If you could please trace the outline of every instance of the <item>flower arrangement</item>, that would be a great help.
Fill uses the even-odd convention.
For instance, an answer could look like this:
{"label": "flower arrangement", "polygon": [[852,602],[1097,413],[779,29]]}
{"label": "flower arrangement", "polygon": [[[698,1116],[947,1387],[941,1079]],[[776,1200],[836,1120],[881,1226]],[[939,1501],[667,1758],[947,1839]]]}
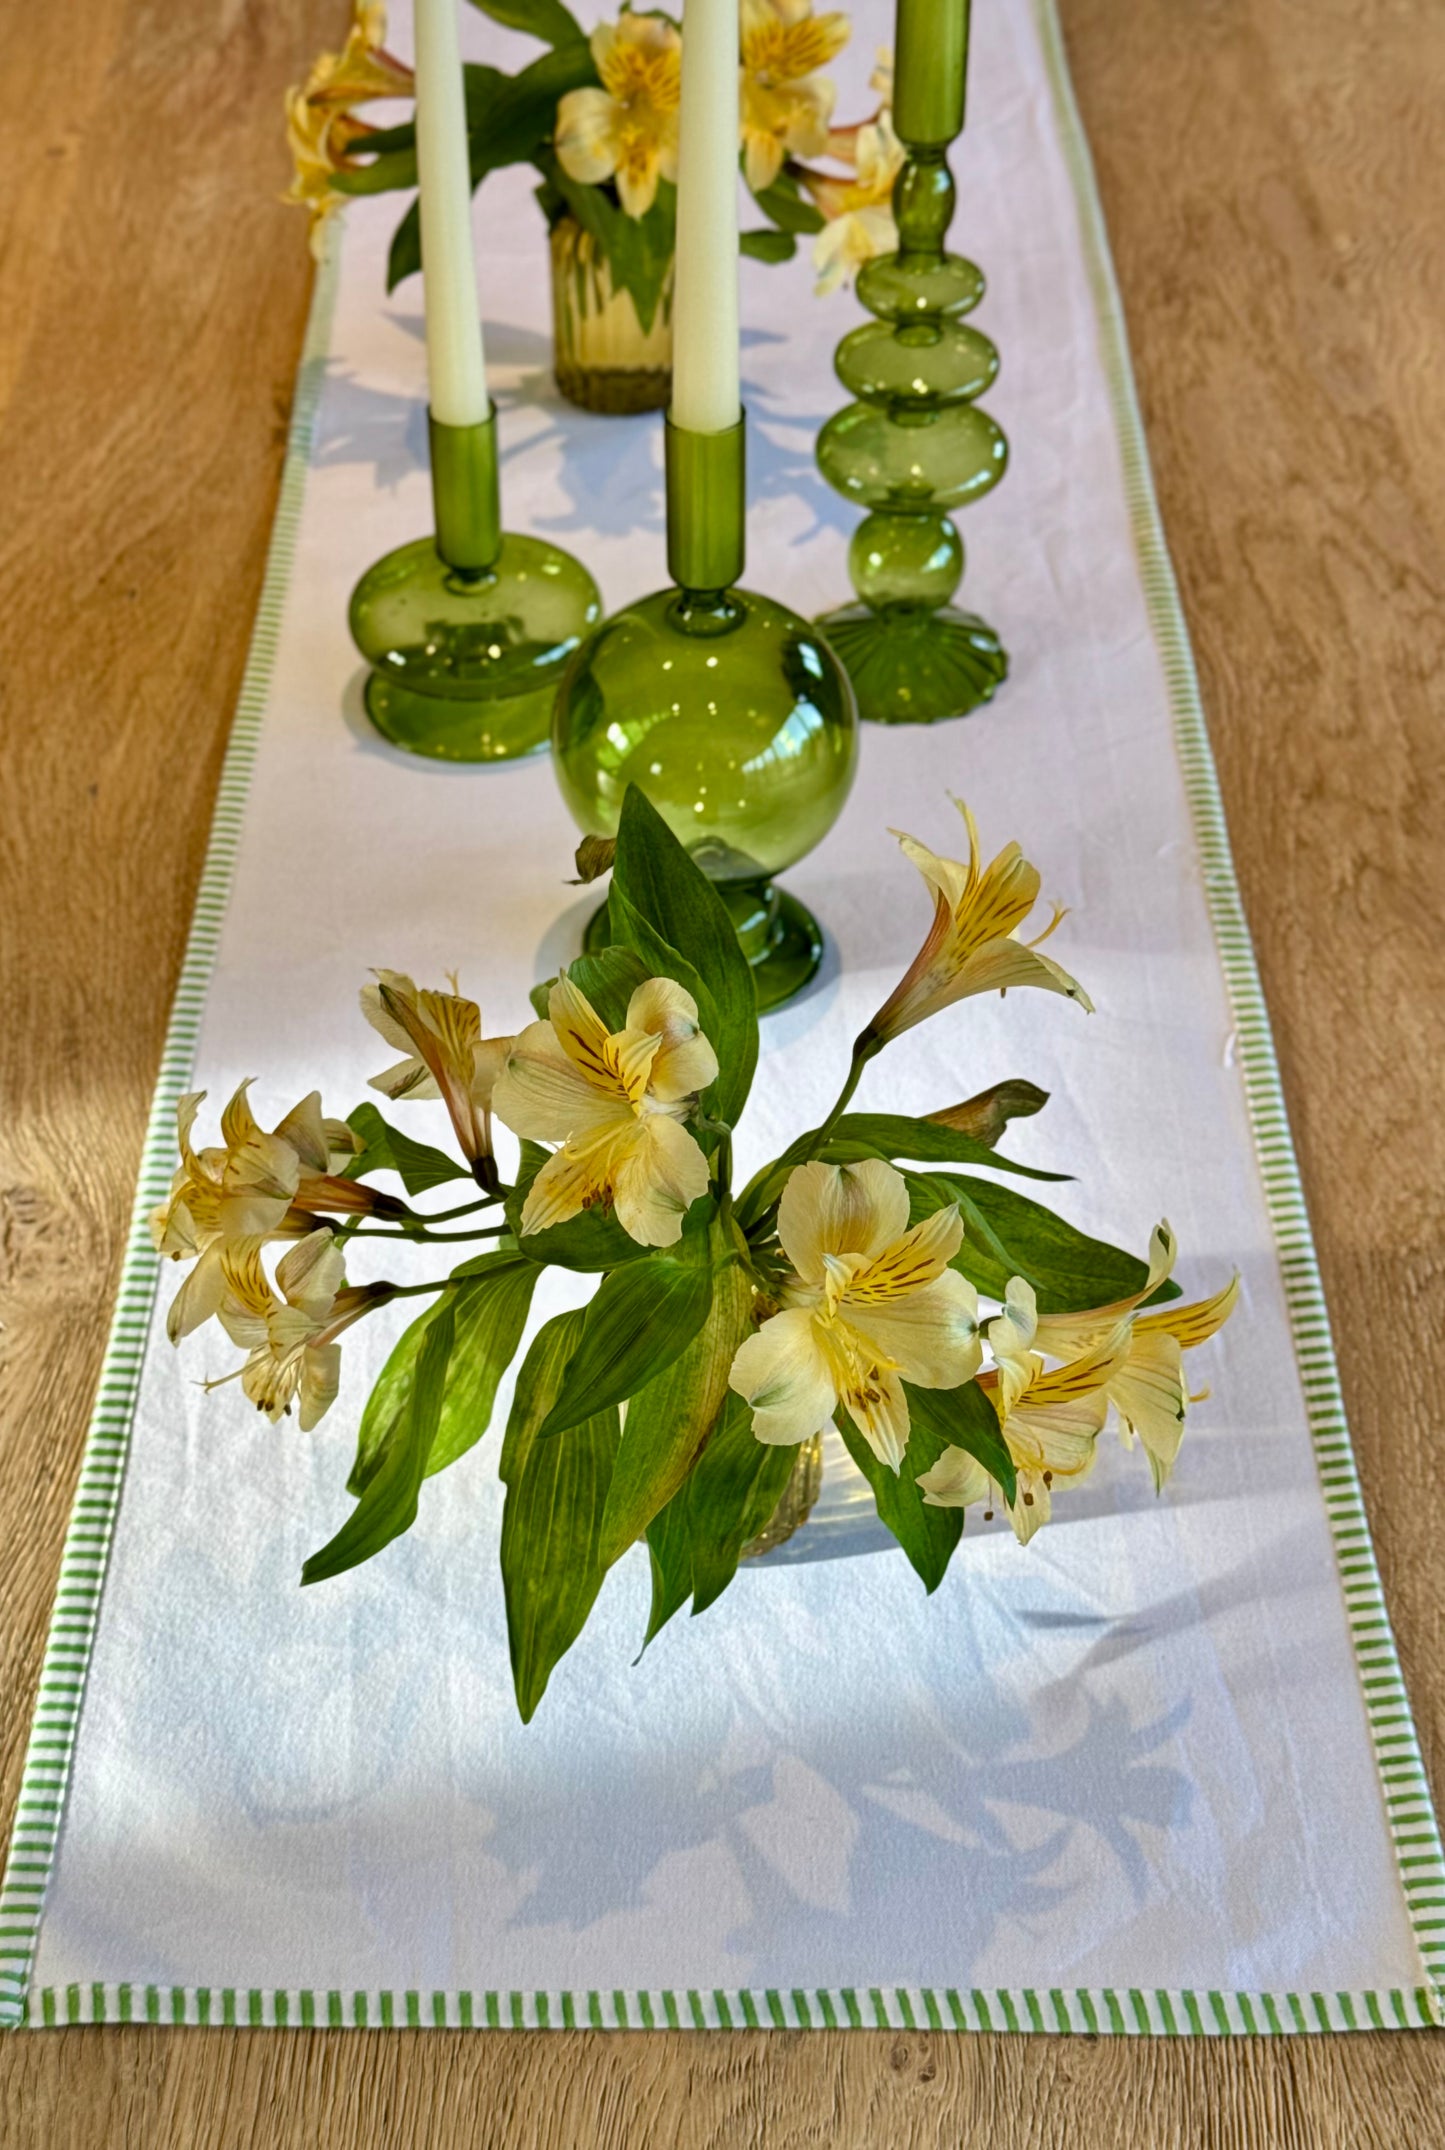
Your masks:
{"label": "flower arrangement", "polygon": [[[849,1109],[864,1068],[909,1030],[977,994],[1041,988],[1090,1008],[1084,990],[1039,944],[1020,935],[1039,898],[1040,876],[1012,842],[985,869],[969,813],[966,862],[901,839],[933,895],[933,922],[908,972],[859,1036],[833,1109],[740,1187],[734,1187],[733,1137],[752,1083],[759,1043],[753,981],[720,897],[639,790],[627,790],[616,843],[589,838],[578,857],[584,879],[609,870],[612,944],[533,990],[533,1020],[514,1035],[487,1037],[475,1002],[384,970],[362,992],[363,1014],[402,1057],[371,1082],[388,1101],[440,1100],[456,1154],[414,1140],[367,1102],[336,1122],[312,1093],[267,1132],[240,1087],[222,1114],[220,1147],[193,1147],[202,1092],[179,1104],[179,1170],[152,1227],[161,1252],[192,1264],[168,1311],[174,1342],[214,1318],[245,1358],[229,1375],[263,1414],[313,1429],[338,1395],[344,1331],[391,1300],[429,1301],[395,1346],[360,1417],[347,1522],[303,1567],[311,1584],[367,1561],[413,1524],[425,1478],[454,1464],[486,1434],[501,1379],[520,1349],[536,1285],[549,1264],[599,1280],[587,1304],[544,1321],[522,1356],[499,1459],[506,1494],[499,1548],[518,1708],[530,1720],[556,1663],[579,1636],[610,1565],[645,1540],[653,1574],[648,1641],[690,1598],[696,1614],[718,1598],[783,1498],[800,1452],[832,1423],[871,1488],[879,1514],[930,1593],[941,1583],[971,1507],[1002,1508],[1023,1543],[1050,1519],[1052,1498],[1088,1473],[1111,1410],[1163,1488],[1178,1453],[1191,1397],[1182,1360],[1231,1314],[1238,1279],[1197,1303],[1180,1304],[1173,1233],[1161,1222],[1145,1260],[1083,1234],[1015,1183],[1058,1179],[1000,1153],[1009,1121],[1041,1110],[1046,1093],[1010,1080],[921,1118]],[[479,1240],[483,1248],[426,1283],[346,1282],[351,1243],[381,1238],[425,1248]],[[492,1140],[498,1121],[518,1139],[518,1169],[504,1182]],[[463,1203],[421,1211],[414,1198],[466,1181]],[[399,1176],[406,1198],[373,1185],[380,1173]]]}
{"label": "flower arrangement", "polygon": [[[585,272],[605,260],[612,284],[630,294],[644,336],[665,302],[675,242],[675,186],[682,32],[671,15],[628,6],[586,35],[561,0],[473,0],[492,19],[538,38],[548,50],[514,75],[469,62],[464,69],[474,185],[499,167],[531,162],[541,175],[538,196],[550,229],[575,224],[585,244],[570,259]],[[840,10],[816,14],[811,0],[741,0],[741,170],[766,223],[742,236],[743,252],[771,262],[792,257],[800,237],[812,236],[821,289],[831,289],[863,261],[897,244],[888,202],[903,155],[890,125],[891,71],[885,54],[871,82],[881,101],[870,120],[833,126],[834,86],[821,72],[848,41],[850,22]],[[342,53],[319,56],[303,85],[286,93],[287,130],[296,173],[287,197],[309,209],[314,247],[326,223],[351,196],[413,188],[417,182],[414,120],[379,129],[356,116],[365,103],[411,97],[412,71],[385,51],[386,18],[380,0],[355,0],[353,21]],[[414,200],[395,233],[387,271],[389,291],[420,267],[419,217]]]}

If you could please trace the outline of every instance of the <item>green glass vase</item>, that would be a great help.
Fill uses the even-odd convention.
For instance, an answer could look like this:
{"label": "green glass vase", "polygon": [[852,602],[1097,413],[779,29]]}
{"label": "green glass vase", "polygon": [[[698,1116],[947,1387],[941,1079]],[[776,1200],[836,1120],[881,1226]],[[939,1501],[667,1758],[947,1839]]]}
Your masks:
{"label": "green glass vase", "polygon": [[413,753],[460,762],[511,760],[547,746],[553,700],[564,666],[603,612],[597,587],[580,561],[547,541],[501,531],[495,413],[477,426],[447,427],[429,418],[436,534],[396,549],[374,564],[355,586],[348,619],[355,644],[370,666],[363,699],[370,719],[387,739]]}
{"label": "green glass vase", "polygon": [[[666,424],[669,565],[675,584],[622,609],[586,640],[566,667],[551,726],[554,764],[564,801],[585,833],[615,835],[627,783],[636,782],[720,890],[754,970],[761,1009],[776,1007],[799,991],[816,972],[823,953],[823,931],[804,904],[775,885],[773,876],[808,853],[833,825],[852,785],[857,749],[856,706],[846,672],[819,631],[773,598],[735,587],[744,565],[744,423],[721,434],[694,434]],[[588,925],[587,947],[606,945],[606,905]]]}
{"label": "green glass vase", "polygon": [[952,515],[997,485],[1007,465],[1007,443],[999,426],[975,404],[998,374],[998,353],[989,339],[963,321],[985,294],[982,272],[943,247],[956,202],[947,146],[962,131],[968,36],[968,0],[899,0],[894,122],[907,154],[892,195],[899,250],[866,265],[857,279],[858,298],[876,318],[843,337],[834,367],[855,401],[824,424],[815,450],[822,474],[839,493],[868,511],[849,545],[848,568],[859,602],[827,614],[819,621],[851,675],[862,717],[877,722],[930,722],[967,713],[990,698],[1007,673],[1007,655],[991,626],[951,604],[964,571],[964,548]]}

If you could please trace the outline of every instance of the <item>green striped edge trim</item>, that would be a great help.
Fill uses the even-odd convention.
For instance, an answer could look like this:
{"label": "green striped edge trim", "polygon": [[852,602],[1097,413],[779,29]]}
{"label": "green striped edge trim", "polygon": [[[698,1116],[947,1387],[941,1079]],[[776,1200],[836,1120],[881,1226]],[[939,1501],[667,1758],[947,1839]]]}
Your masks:
{"label": "green striped edge trim", "polygon": [[[1180,762],[1199,852],[1206,900],[1229,993],[1259,1167],[1274,1233],[1310,1429],[1404,1898],[1436,2021],[1445,2021],[1445,1922],[1434,1916],[1445,1897],[1445,1861],[1368,1527],[1321,1280],[1268,1015],[1235,870],[1192,651],[1160,517],[1137,398],[1124,317],[1090,155],[1067,67],[1055,0],[1035,0],[1035,14],[1065,156],[1078,204],[1080,231],[1120,448],[1125,488],[1151,627],[1163,662]],[[1420,1795],[1408,1814],[1387,1802],[1408,1780]]]}
{"label": "green striped edge trim", "polygon": [[266,2028],[563,2029],[592,2027],[599,2030],[836,2029],[1051,2033],[1093,2036],[1265,2036],[1431,2027],[1437,2019],[1428,1989],[1276,1995],[1153,1989],[766,1989],[559,1991],[334,1990],[155,1986],[135,1983],[40,1987],[26,1997],[22,2020],[35,2029],[124,2022],[168,2026],[218,2024]]}
{"label": "green striped edge trim", "polygon": [[[0,1902],[0,2029],[27,2018],[26,1991],[68,1789],[71,1759],[106,1571],[159,1270],[146,1219],[168,1191],[174,1163],[176,1102],[191,1079],[201,1018],[234,874],[242,817],[258,746],[296,550],[315,418],[323,384],[340,257],[333,238],[315,278],[262,590],[224,763],[200,882],[149,1116],[121,1279],[72,1508]],[[158,1988],[83,1988],[84,1993],[113,1995],[111,2020],[120,2020],[121,1995],[160,1993]],[[166,1988],[144,2020],[174,2021],[171,1988]],[[56,2013],[62,2002],[47,1988],[40,2005],[57,2020],[98,2020]],[[276,2022],[275,1996],[261,1996],[261,2021]],[[249,1996],[241,2020],[255,2020],[256,1996]]]}

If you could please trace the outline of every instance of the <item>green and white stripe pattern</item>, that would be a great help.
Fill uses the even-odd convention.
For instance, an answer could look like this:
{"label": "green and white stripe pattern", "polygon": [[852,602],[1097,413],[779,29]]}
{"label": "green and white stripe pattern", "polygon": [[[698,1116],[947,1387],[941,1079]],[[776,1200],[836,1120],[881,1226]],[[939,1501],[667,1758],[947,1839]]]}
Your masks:
{"label": "green and white stripe pattern", "polygon": [[1155,501],[1119,299],[1088,153],[1070,84],[1053,0],[1035,0],[1040,34],[1076,196],[1143,583],[1165,673],[1210,909],[1234,1011],[1246,1088],[1361,1680],[1404,1891],[1421,1956],[1422,1983],[1409,1989],[1291,1993],[1099,1988],[951,1989],[877,1988],[573,1992],[260,1989],[99,1983],[29,1990],[29,1972],[56,1845],[158,1268],[144,1220],[170,1183],[175,1100],[188,1084],[230,883],[294,554],[313,424],[323,376],[338,263],[334,246],[318,278],[260,608],[148,1132],[129,1250],[66,1547],[0,1912],[0,2025],[139,2023],[174,2025],[617,2029],[840,2028],[1230,2036],[1427,2027],[1445,2019],[1445,1860],[1376,1567],[1344,1413],[1330,1331],[1264,1003],[1238,889],[1188,639]]}
{"label": "green and white stripe pattern", "polygon": [[1070,2032],[1091,2035],[1273,2035],[1363,2029],[1427,2028],[1435,2021],[1428,1992],[1258,1994],[1152,1989],[968,1989],[900,1988],[552,1991],[328,1990],[74,1984],[32,1995],[28,2020],[40,2025],[135,2023],[281,2028],[441,2028],[649,2030],[796,2029]]}

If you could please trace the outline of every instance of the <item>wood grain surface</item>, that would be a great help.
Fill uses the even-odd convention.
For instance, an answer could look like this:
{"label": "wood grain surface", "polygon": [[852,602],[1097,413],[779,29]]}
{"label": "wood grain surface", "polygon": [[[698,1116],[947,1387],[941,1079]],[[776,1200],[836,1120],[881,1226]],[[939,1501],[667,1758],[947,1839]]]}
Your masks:
{"label": "wood grain surface", "polygon": [[[1381,1563],[1433,1781],[1445,1789],[1445,1619],[1437,1536],[1445,1479],[1441,1268],[1445,1258],[1445,969],[1441,624],[1445,612],[1445,284],[1437,142],[1445,96],[1445,9],[1421,0],[1064,0],[1065,29],[1114,245],[1166,525],[1199,658],[1240,874],[1271,1005]],[[8,1829],[68,1506],[115,1286],[145,1120],[260,579],[307,296],[308,267],[297,216],[280,208],[279,92],[345,21],[344,0],[87,0],[23,8],[5,9],[0,228],[0,947],[7,1018],[0,1030],[0,1828]],[[988,2144],[990,2150],[1434,2150],[1445,2138],[1445,2042],[1426,2034],[1229,2043],[855,2034],[682,2035],[222,2032],[99,2029],[0,2040],[0,2141],[10,2150],[507,2145],[807,2150]]]}

